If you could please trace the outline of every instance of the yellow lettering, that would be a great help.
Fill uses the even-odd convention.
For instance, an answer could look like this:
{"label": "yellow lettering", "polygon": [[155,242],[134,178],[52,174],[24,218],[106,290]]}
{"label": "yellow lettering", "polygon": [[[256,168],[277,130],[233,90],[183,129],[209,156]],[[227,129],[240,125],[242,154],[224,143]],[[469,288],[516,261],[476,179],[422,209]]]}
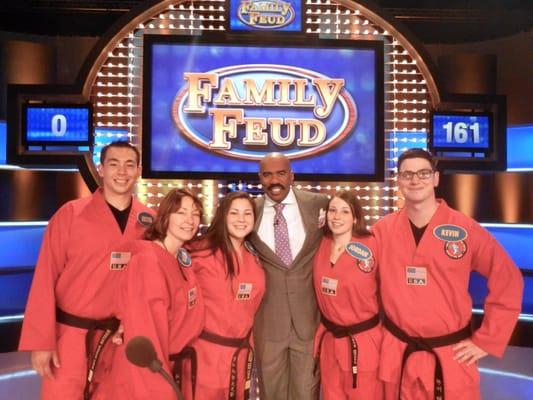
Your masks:
{"label": "yellow lettering", "polygon": [[209,147],[215,149],[230,149],[231,145],[226,138],[230,138],[235,139],[237,136],[237,124],[242,123],[244,116],[244,111],[241,109],[210,109],[209,114],[213,116],[213,140],[209,142]]}
{"label": "yellow lettering", "polygon": [[246,118],[245,121],[246,131],[246,135],[243,140],[243,144],[250,145],[267,145],[268,143],[267,133],[263,130],[266,128],[266,118]]}
{"label": "yellow lettering", "polygon": [[345,79],[313,79],[312,83],[316,86],[322,102],[322,106],[315,107],[314,112],[315,116],[322,119],[326,118],[330,114],[337,99],[340,91],[345,83]]}
{"label": "yellow lettering", "polygon": [[[300,124],[301,128],[300,137],[297,141],[297,145],[307,147],[320,145],[325,140],[326,136],[326,130],[325,126],[321,121],[310,119],[301,119]],[[314,131],[314,137],[311,132],[311,131]]]}
{"label": "yellow lettering", "polygon": [[238,95],[232,79],[224,79],[220,90],[217,95],[213,100],[213,104],[218,105],[241,105],[241,100]]}
{"label": "yellow lettering", "polygon": [[266,79],[263,84],[260,90],[258,90],[256,83],[253,79],[244,79],[245,94],[245,98],[243,103],[249,105],[256,105],[271,106],[276,104],[274,97],[274,85],[277,84],[277,80],[271,79]]}
{"label": "yellow lettering", "polygon": [[[201,103],[209,103],[211,100],[212,89],[218,87],[218,78],[217,74],[211,73],[184,73],[184,78],[189,84],[187,104],[184,108],[184,112],[189,113],[205,113],[205,106]],[[201,84],[206,81],[205,85]]]}

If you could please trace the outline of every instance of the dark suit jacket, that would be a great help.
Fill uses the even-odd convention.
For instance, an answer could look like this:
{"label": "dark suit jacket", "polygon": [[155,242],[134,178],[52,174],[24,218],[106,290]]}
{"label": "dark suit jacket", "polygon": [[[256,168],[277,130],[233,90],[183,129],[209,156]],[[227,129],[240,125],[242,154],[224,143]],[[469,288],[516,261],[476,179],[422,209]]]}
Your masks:
{"label": "dark suit jacket", "polygon": [[[313,287],[312,275],[313,259],[322,235],[318,225],[320,209],[326,210],[328,199],[326,195],[293,189],[306,233],[306,237],[301,250],[295,257],[291,265],[288,269],[280,259],[259,237],[256,232],[252,233],[251,241],[259,254],[266,276],[266,290],[263,300],[255,318],[254,329],[254,337],[256,341],[280,341],[288,338],[290,332],[291,320],[299,339],[304,340],[313,340],[319,321],[319,313]],[[255,229],[257,231],[263,215],[264,198],[256,198],[257,217]]]}

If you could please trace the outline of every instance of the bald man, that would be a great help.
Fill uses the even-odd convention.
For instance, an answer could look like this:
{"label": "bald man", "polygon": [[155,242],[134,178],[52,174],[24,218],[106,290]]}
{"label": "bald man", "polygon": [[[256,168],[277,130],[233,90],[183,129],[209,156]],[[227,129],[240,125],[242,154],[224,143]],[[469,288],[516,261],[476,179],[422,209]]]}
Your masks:
{"label": "bald man", "polygon": [[259,254],[266,276],[266,293],[255,319],[254,332],[260,387],[261,400],[312,400],[318,398],[318,376],[313,357],[313,339],[319,323],[319,315],[312,283],[312,271],[313,259],[321,237],[320,222],[323,222],[328,199],[326,195],[313,193],[292,188],[294,176],[289,159],[280,153],[270,153],[261,160],[259,178],[266,196],[256,199],[257,215],[256,224],[252,242]]}

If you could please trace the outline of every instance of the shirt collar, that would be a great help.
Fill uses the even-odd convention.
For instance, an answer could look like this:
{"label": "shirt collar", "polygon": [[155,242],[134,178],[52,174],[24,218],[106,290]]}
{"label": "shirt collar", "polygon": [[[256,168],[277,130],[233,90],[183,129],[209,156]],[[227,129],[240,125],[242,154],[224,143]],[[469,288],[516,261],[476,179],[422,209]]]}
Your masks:
{"label": "shirt collar", "polygon": [[[292,187],[291,187],[286,197],[281,203],[285,205],[294,204],[296,203],[296,198],[293,191]],[[274,207],[275,204],[278,204],[270,198],[266,193],[265,195],[265,205],[269,207]]]}

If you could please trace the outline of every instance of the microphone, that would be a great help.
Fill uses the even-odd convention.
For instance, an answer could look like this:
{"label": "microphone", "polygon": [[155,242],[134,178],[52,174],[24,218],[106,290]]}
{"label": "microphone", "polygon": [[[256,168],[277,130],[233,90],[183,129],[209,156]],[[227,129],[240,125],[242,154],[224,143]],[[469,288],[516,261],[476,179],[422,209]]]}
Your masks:
{"label": "microphone", "polygon": [[149,338],[142,336],[136,336],[129,341],[125,350],[128,361],[137,366],[142,368],[146,368],[155,373],[159,373],[172,387],[176,395],[178,400],[183,400],[184,398],[179,389],[176,383],[172,378],[162,367],[162,363],[158,358],[153,344]]}

